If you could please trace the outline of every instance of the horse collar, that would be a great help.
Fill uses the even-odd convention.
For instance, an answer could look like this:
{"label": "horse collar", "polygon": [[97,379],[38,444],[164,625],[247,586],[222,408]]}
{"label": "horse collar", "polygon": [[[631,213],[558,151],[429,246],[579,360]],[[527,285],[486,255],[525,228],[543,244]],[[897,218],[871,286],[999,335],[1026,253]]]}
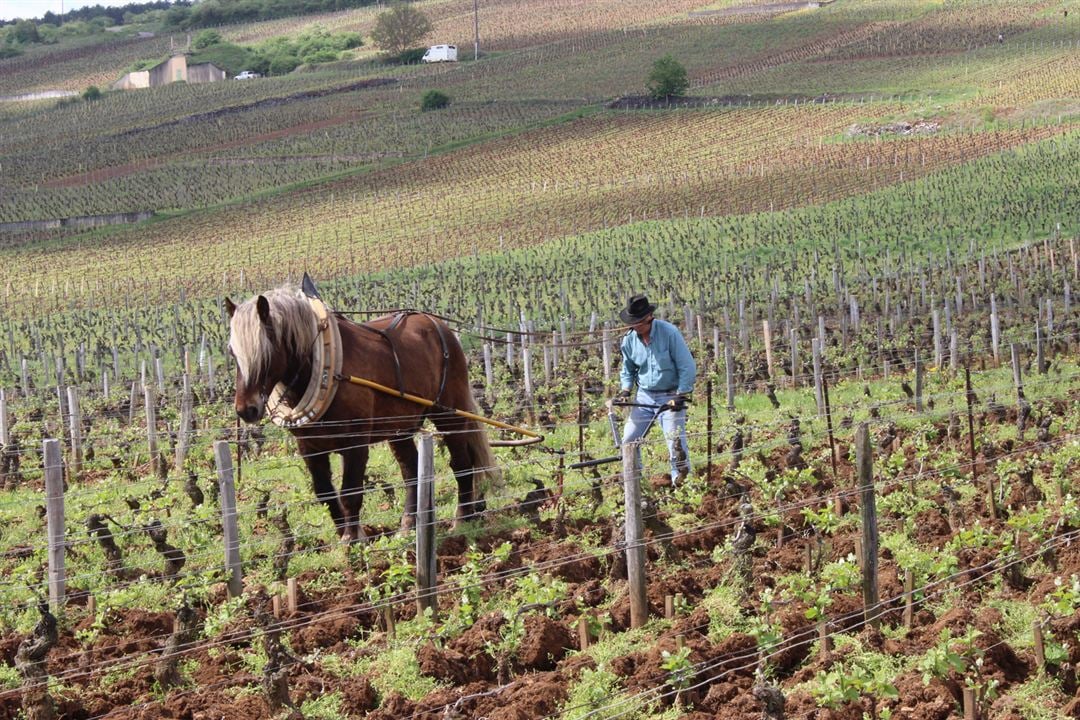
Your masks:
{"label": "horse collar", "polygon": [[341,338],[336,318],[327,308],[321,299],[314,297],[307,297],[318,324],[318,331],[309,352],[310,377],[295,403],[289,402],[288,397],[301,374],[302,364],[292,379],[288,383],[280,382],[275,386],[267,403],[270,419],[279,426],[293,429],[318,420],[324,415],[336,395],[343,358]]}

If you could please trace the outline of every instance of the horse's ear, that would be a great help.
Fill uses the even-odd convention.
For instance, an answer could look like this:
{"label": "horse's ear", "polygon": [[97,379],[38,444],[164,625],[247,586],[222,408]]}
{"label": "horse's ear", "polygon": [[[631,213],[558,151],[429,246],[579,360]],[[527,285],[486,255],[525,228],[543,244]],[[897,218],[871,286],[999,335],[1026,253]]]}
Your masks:
{"label": "horse's ear", "polygon": [[231,300],[231,299],[226,297],[224,300],[224,307],[227,312],[229,317],[232,318],[237,308],[237,306]]}
{"label": "horse's ear", "polygon": [[258,296],[256,305],[259,318],[263,325],[268,328],[272,328],[272,324],[269,303],[263,295]]}

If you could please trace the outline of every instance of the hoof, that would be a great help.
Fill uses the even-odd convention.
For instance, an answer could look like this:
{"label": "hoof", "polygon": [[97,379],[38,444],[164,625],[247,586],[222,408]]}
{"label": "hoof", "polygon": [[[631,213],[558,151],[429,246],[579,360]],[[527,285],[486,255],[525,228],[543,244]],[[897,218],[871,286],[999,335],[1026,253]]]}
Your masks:
{"label": "hoof", "polygon": [[368,537],[361,526],[358,524],[347,529],[341,533],[340,538],[341,544],[366,544],[368,541]]}

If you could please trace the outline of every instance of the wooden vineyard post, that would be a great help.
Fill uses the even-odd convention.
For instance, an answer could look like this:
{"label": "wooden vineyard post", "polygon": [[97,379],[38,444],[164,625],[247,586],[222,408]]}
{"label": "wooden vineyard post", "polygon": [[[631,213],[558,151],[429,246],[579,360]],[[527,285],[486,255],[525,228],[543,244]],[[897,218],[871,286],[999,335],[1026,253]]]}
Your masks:
{"label": "wooden vineyard post", "polygon": [[602,329],[601,352],[604,388],[609,387],[611,378],[611,348],[610,331],[606,322]]}
{"label": "wooden vineyard post", "polygon": [[932,316],[934,359],[934,366],[940,370],[944,361],[940,316],[939,310],[932,310]]}
{"label": "wooden vineyard post", "polygon": [[963,708],[964,720],[979,720],[980,716],[978,711],[978,707],[975,688],[969,687],[963,687]]}
{"label": "wooden vineyard post", "polygon": [[770,381],[774,381],[775,377],[772,341],[772,334],[768,319],[762,321],[763,336],[765,347],[768,376]]}
{"label": "wooden vineyard post", "polygon": [[20,384],[23,398],[28,398],[30,393],[29,388],[29,378],[27,361],[25,357],[20,357]]}
{"label": "wooden vineyard post", "polygon": [[215,368],[213,356],[207,353],[206,362],[208,392],[208,396],[211,401],[216,400],[215,387]]}
{"label": "wooden vineyard post", "polygon": [[828,630],[828,623],[823,617],[817,621],[817,626],[819,642],[819,656],[823,661],[827,660],[832,651],[832,642]]}
{"label": "wooden vineyard post", "polygon": [[586,411],[584,401],[584,383],[579,381],[577,392],[577,422],[578,438],[577,443],[578,457],[579,461],[584,461],[584,433],[587,422],[585,417]]}
{"label": "wooden vineyard post", "polygon": [[228,442],[223,440],[214,442],[214,451],[219,483],[219,499],[221,507],[223,526],[225,565],[228,576],[228,590],[230,597],[239,597],[242,593],[243,587],[234,478],[234,470]]}
{"label": "wooden vineyard post", "polygon": [[950,342],[949,346],[950,350],[950,370],[955,373],[959,368],[959,340],[957,332],[954,327],[950,335]]}
{"label": "wooden vineyard post", "polygon": [[528,410],[528,415],[531,421],[533,417],[533,387],[532,372],[531,349],[529,345],[525,344],[525,340],[523,337],[522,350],[522,359],[525,400]]}
{"label": "wooden vineyard post", "polygon": [[138,404],[138,400],[142,393],[141,386],[138,380],[136,380],[131,383],[129,398],[128,419],[128,424],[134,423]]}
{"label": "wooden vineyard post", "polygon": [[1037,321],[1035,325],[1036,345],[1036,372],[1041,375],[1046,374],[1047,368],[1045,357],[1045,350],[1040,326]]}
{"label": "wooden vineyard post", "polygon": [[294,577],[287,578],[286,593],[286,606],[289,613],[294,614],[298,611],[299,605],[299,595],[298,580]]}
{"label": "wooden vineyard post", "polygon": [[790,331],[790,350],[792,374],[791,379],[792,388],[798,388],[801,384],[800,380],[801,370],[801,366],[798,347],[798,332],[794,327]]}
{"label": "wooden vineyard post", "polygon": [[11,444],[10,435],[10,418],[7,403],[6,390],[0,387],[0,447],[5,447]]}
{"label": "wooden vineyard post", "polygon": [[434,492],[434,453],[433,436],[426,432],[419,436],[419,462],[418,471],[416,533],[416,566],[417,610],[418,614],[423,615],[430,609],[433,621],[437,613],[435,531]]}
{"label": "wooden vineyard post", "polygon": [[71,443],[71,461],[69,471],[72,480],[76,480],[81,475],[83,463],[82,432],[82,421],[77,386],[67,386],[69,428]]}
{"label": "wooden vineyard post", "polygon": [[1020,365],[1019,352],[1017,345],[1013,342],[1010,346],[1010,352],[1014,384],[1016,390],[1018,401],[1022,401],[1025,399],[1023,387],[1022,374],[1022,370]]}
{"label": "wooden vineyard post", "polygon": [[579,649],[583,651],[588,649],[591,641],[588,619],[584,616],[580,616],[578,622],[577,629],[579,644]]}
{"label": "wooden vineyard post", "polygon": [[922,359],[917,347],[914,352],[915,378],[914,399],[916,413],[923,413],[924,369]]}
{"label": "wooden vineyard post", "polygon": [[182,379],[181,409],[179,423],[177,430],[177,439],[174,466],[177,471],[182,470],[187,454],[190,442],[193,408],[193,401],[189,375],[185,373]]}
{"label": "wooden vineyard post", "polygon": [[1000,328],[999,319],[996,307],[996,298],[994,294],[991,294],[990,303],[991,301],[991,312],[990,316],[991,330],[991,337],[992,349],[995,365],[1000,362],[999,352],[1000,332]]}
{"label": "wooden vineyard post", "polygon": [[65,562],[66,549],[63,464],[60,441],[55,439],[46,439],[43,443],[44,471],[45,475],[47,535],[48,541],[48,575],[49,603],[54,614],[60,614],[66,601],[66,585]]}
{"label": "wooden vineyard post", "polygon": [[832,474],[835,489],[837,490],[837,506],[839,509],[840,504],[839,497],[839,489],[835,487],[837,478],[837,449],[835,443],[827,383],[823,376],[822,379],[821,389],[824,404],[828,438],[829,442]]}
{"label": "wooden vineyard post", "polygon": [[707,459],[706,464],[706,479],[711,478],[713,464],[712,460],[713,446],[713,385],[711,377],[706,384],[706,405],[707,419],[706,434],[707,438],[706,455]]}
{"label": "wooden vineyard post", "polygon": [[115,335],[114,338],[114,342],[110,349],[112,360],[112,370],[113,378],[119,386],[121,379],[119,356],[119,352],[115,342]]}
{"label": "wooden vineyard post", "polygon": [[640,441],[622,444],[625,524],[625,548],[631,612],[631,628],[643,627],[648,621],[648,610],[646,590],[645,554],[643,520],[641,512],[641,474],[639,450]]}
{"label": "wooden vineyard post", "polygon": [[55,391],[58,404],[59,420],[61,428],[59,432],[61,439],[65,438],[69,438],[70,426],[66,391],[58,384],[55,388]]}
{"label": "wooden vineyard post", "polygon": [[903,623],[904,627],[910,629],[913,624],[914,600],[913,601],[914,589],[914,573],[910,570],[906,570],[904,577],[904,591],[905,601],[903,615]]}
{"label": "wooden vineyard post", "polygon": [[488,342],[483,343],[483,357],[485,377],[486,387],[486,393],[490,391],[494,384],[494,374],[492,356],[492,345]]}
{"label": "wooden vineyard post", "polygon": [[726,408],[729,412],[735,411],[735,392],[734,369],[734,362],[733,351],[730,342],[725,342],[724,352],[725,354],[726,378],[727,401]]}
{"label": "wooden vineyard post", "polygon": [[821,338],[813,338],[811,343],[815,390],[815,397],[817,405],[818,414],[819,418],[825,415],[824,399],[822,389],[822,379],[823,375],[822,371]]}
{"label": "wooden vineyard post", "polygon": [[860,491],[860,508],[862,531],[862,582],[865,622],[877,628],[880,624],[879,597],[877,579],[878,555],[878,534],[875,493],[872,465],[873,460],[868,425],[862,422],[857,429],[855,438],[857,475]]}
{"label": "wooden vineyard post", "polygon": [[[976,454],[973,418],[973,405],[974,395],[972,389],[970,375],[970,367],[965,366],[965,382],[969,438],[969,451],[970,455],[972,484],[976,484],[977,476]],[[997,519],[997,510],[994,495],[993,477],[987,476],[987,495],[988,511],[992,519]]]}
{"label": "wooden vineyard post", "polygon": [[1033,643],[1033,647],[1036,663],[1036,672],[1041,673],[1045,672],[1046,665],[1045,656],[1045,645],[1042,627],[1042,622],[1039,620],[1032,621]]}
{"label": "wooden vineyard post", "polygon": [[156,425],[156,407],[153,386],[148,383],[144,383],[144,405],[147,427],[147,439],[152,469],[156,473],[159,469],[160,460],[158,450],[158,445]]}

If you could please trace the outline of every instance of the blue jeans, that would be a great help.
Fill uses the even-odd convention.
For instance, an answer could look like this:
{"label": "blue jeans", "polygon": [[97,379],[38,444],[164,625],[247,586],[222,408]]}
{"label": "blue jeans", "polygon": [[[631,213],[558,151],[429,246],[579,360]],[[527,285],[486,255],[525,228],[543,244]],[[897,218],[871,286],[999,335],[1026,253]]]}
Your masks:
{"label": "blue jeans", "polygon": [[[670,472],[673,483],[686,476],[691,470],[686,429],[686,409],[677,412],[665,410],[657,415],[657,410],[647,407],[631,407],[629,417],[624,426],[622,443],[627,443],[641,439],[649,429],[655,417],[663,432],[668,450],[670,465]],[[662,406],[677,395],[675,391],[654,393],[639,388],[634,402],[641,404]],[[640,463],[640,446],[638,450]]]}

